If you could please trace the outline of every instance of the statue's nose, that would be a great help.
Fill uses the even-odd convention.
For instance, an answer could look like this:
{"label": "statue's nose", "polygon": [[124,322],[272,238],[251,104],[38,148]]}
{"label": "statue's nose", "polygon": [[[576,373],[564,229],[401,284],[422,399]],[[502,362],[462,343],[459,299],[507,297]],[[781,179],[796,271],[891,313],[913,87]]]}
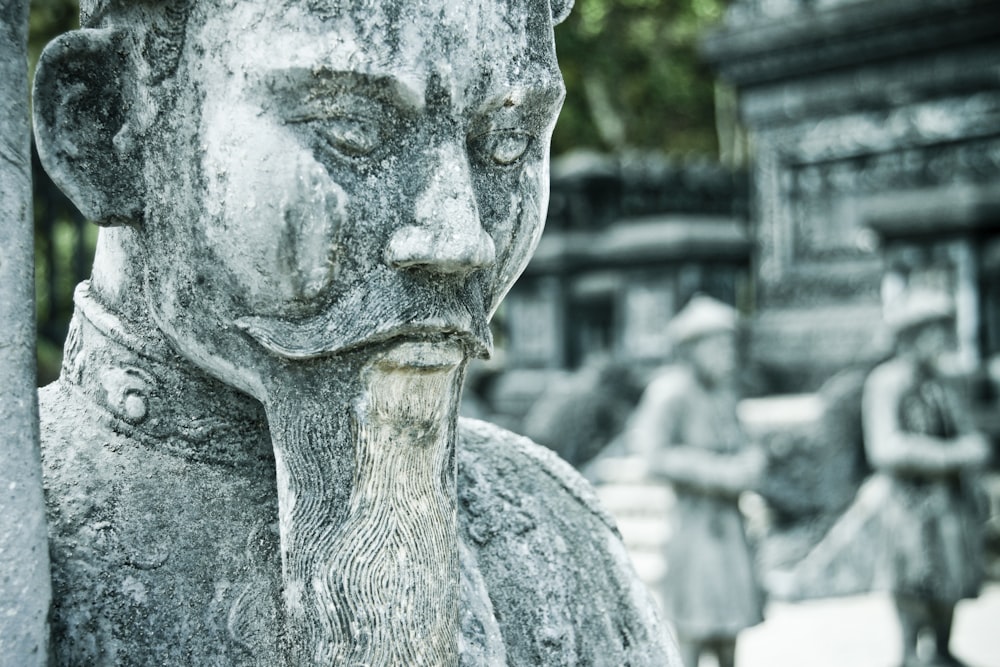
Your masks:
{"label": "statue's nose", "polygon": [[457,146],[447,145],[439,148],[429,156],[433,163],[428,182],[416,199],[413,222],[396,230],[390,238],[385,253],[386,262],[396,269],[413,269],[461,278],[476,270],[492,266],[496,259],[495,243],[482,227],[473,187],[470,166],[464,150]]}

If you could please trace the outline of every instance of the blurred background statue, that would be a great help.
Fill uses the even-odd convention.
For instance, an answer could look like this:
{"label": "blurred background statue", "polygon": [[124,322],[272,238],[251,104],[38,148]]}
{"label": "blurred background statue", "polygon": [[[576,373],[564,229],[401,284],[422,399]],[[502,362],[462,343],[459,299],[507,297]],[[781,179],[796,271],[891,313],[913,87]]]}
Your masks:
{"label": "blurred background statue", "polygon": [[915,290],[885,318],[896,335],[896,356],[874,369],[866,383],[862,402],[866,449],[873,467],[887,480],[888,489],[883,506],[883,546],[876,580],[892,591],[902,632],[904,667],[922,664],[917,655],[918,639],[924,628],[933,631],[935,643],[934,665],[962,665],[948,650],[956,602],[977,596],[982,579],[982,550],[980,529],[984,516],[973,473],[989,459],[988,441],[972,427],[965,398],[952,388],[941,368],[954,350],[954,307],[943,294]]}
{"label": "blurred background statue", "polygon": [[738,503],[740,494],[756,485],[766,463],[762,451],[748,443],[737,421],[737,313],[733,308],[709,297],[696,296],[670,323],[669,332],[681,364],[667,369],[652,381],[642,398],[634,421],[633,446],[646,456],[653,473],[668,480],[675,490],[674,530],[667,549],[667,571],[663,597],[667,615],[673,621],[686,666],[695,667],[702,652],[714,652],[721,667],[734,666],[737,633],[762,621],[762,601]]}
{"label": "blurred background statue", "polygon": [[642,389],[625,365],[604,356],[593,356],[579,370],[554,383],[541,394],[525,418],[523,432],[533,440],[554,450],[564,459],[579,469],[599,455],[603,449],[616,440],[634,409]]}

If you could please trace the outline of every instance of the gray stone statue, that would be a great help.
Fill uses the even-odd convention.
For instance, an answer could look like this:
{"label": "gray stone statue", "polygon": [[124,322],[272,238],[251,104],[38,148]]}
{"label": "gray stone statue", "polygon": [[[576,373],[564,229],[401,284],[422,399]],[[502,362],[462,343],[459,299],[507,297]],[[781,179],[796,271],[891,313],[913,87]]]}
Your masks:
{"label": "gray stone statue", "polygon": [[974,472],[990,458],[987,440],[972,426],[967,405],[940,372],[940,362],[954,346],[954,310],[947,296],[917,289],[886,317],[896,336],[896,356],[876,368],[867,378],[863,398],[865,445],[870,462],[889,487],[882,510],[883,534],[875,582],[893,593],[902,631],[904,667],[921,665],[917,651],[919,633],[926,628],[934,632],[935,652],[931,665],[962,665],[949,651],[954,608],[958,600],[977,596],[982,579],[981,508]]}
{"label": "gray stone statue", "polygon": [[762,621],[762,598],[737,501],[741,493],[754,487],[763,473],[766,460],[760,448],[747,441],[737,420],[736,310],[707,296],[695,296],[670,324],[669,334],[681,363],[662,372],[648,385],[634,417],[631,434],[632,447],[646,458],[653,474],[671,483],[677,499],[672,514],[672,531],[666,554],[667,567],[663,595],[666,612],[674,624],[685,666],[695,667],[704,652],[714,652],[720,667],[734,666],[737,633]]}
{"label": "gray stone statue", "polygon": [[581,478],[548,451],[488,424],[456,418],[465,363],[491,352],[489,318],[533,251],[546,209],[549,138],[564,95],[551,28],[568,10],[569,1],[233,0],[83,0],[80,29],[49,44],[36,71],[34,107],[38,148],[46,169],[87,216],[102,225],[92,278],[79,287],[60,380],[41,391],[42,452],[52,558],[54,663],[60,665],[631,666],[677,665],[676,655],[628,561],[616,529]]}

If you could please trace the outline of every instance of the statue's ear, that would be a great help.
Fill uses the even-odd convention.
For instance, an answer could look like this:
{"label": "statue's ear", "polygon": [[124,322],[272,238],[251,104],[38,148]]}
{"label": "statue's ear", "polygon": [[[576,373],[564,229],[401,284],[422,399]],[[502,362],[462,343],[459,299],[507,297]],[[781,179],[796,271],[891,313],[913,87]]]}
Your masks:
{"label": "statue's ear", "polygon": [[574,4],[574,0],[550,0],[550,4],[552,15],[553,25],[556,25],[562,22],[569,14]]}
{"label": "statue's ear", "polygon": [[124,31],[109,29],[84,29],[63,34],[46,47],[37,66],[34,82],[34,125],[37,148],[42,164],[53,180],[89,219],[104,225],[141,223],[144,208],[140,153],[130,121],[129,101],[134,99],[135,76]]}

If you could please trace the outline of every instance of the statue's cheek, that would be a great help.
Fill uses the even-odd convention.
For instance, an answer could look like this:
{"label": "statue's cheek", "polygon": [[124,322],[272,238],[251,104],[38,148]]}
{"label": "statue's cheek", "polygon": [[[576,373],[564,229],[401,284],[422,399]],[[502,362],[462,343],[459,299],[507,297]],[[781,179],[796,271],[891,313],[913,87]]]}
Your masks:
{"label": "statue's cheek", "polygon": [[348,207],[347,195],[296,136],[283,128],[262,123],[248,132],[222,126],[214,135],[207,133],[206,170],[208,193],[206,240],[215,255],[243,288],[246,301],[259,314],[304,314],[333,284],[337,277],[341,244],[340,236]]}
{"label": "statue's cheek", "polygon": [[313,302],[330,290],[338,276],[342,251],[340,233],[347,215],[347,196],[343,189],[330,178],[326,170],[310,158],[302,157],[296,165],[296,177],[283,194],[279,203],[281,233],[273,255],[276,274],[282,284],[284,295],[303,302]]}
{"label": "statue's cheek", "polygon": [[493,238],[497,251],[497,264],[491,285],[492,297],[489,312],[494,312],[500,301],[524,269],[537,244],[543,228],[545,206],[547,202],[547,188],[542,178],[542,164],[528,163],[504,188],[492,187],[483,189],[487,194],[488,200],[483,207],[484,225]]}

